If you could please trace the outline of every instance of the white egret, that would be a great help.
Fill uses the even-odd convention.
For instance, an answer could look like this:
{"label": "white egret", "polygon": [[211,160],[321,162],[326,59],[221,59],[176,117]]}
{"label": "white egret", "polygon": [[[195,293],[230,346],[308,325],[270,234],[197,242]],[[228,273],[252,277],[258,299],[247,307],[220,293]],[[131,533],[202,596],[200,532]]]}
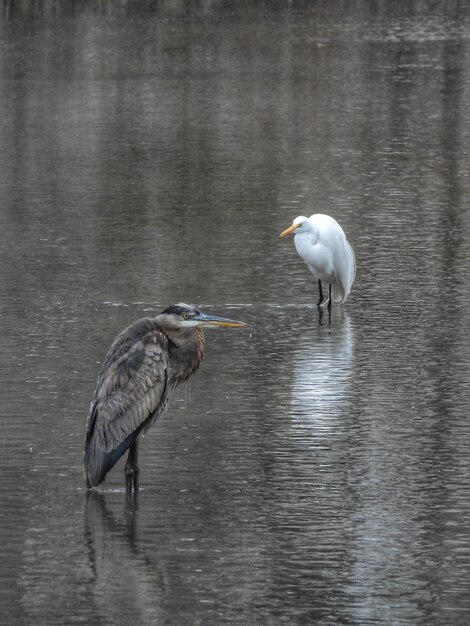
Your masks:
{"label": "white egret", "polygon": [[[281,233],[278,237],[284,237],[293,233],[295,246],[299,255],[305,262],[318,281],[319,295],[318,307],[327,306],[331,309],[332,300],[336,303],[342,303],[346,301],[355,278],[356,269],[355,254],[345,235],[344,231],[336,220],[326,214],[314,214],[309,218],[302,216],[295,218],[292,225]],[[323,301],[322,281],[329,284],[328,300]]]}

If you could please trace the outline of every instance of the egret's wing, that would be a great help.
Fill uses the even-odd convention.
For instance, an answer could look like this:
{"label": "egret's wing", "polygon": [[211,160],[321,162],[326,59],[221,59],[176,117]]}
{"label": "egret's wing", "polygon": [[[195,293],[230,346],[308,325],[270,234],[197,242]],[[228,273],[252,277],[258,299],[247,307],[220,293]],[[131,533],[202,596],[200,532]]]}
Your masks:
{"label": "egret's wing", "polygon": [[341,233],[343,230],[339,223],[332,217],[328,215],[324,214],[317,213],[311,215],[309,219],[318,229],[321,236],[322,233],[327,235],[332,232],[337,232],[338,228]]}
{"label": "egret's wing", "polygon": [[332,255],[334,268],[334,280],[332,286],[332,297],[335,302],[345,302],[350,291],[355,278],[356,268],[355,254],[340,224],[333,217],[323,214],[313,214],[310,219],[318,227],[320,241],[330,250]]}
{"label": "egret's wing", "polygon": [[112,451],[147,420],[162,404],[166,385],[166,377],[168,362],[168,340],[162,332],[150,326],[151,320],[139,320],[116,339],[107,356],[100,373],[87,422],[87,434],[89,439],[93,435],[96,444],[107,452]]}
{"label": "egret's wing", "polygon": [[355,278],[356,268],[355,254],[351,246],[343,232],[335,234],[335,253],[334,257],[335,267],[335,283],[332,290],[333,299],[337,302],[345,302],[349,294]]}
{"label": "egret's wing", "polygon": [[345,239],[345,242],[347,246],[350,260],[349,265],[349,283],[350,289],[354,282],[356,275],[356,260],[354,251],[352,247],[347,239]]}

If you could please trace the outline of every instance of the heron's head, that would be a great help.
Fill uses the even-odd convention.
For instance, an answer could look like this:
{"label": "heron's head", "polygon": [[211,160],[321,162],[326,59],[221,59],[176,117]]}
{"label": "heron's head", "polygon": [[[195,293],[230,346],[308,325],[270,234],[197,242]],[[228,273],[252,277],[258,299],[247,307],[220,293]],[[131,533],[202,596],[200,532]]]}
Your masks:
{"label": "heron's head", "polygon": [[291,226],[282,232],[279,236],[281,238],[293,233],[295,234],[305,232],[307,231],[310,223],[308,218],[304,216],[297,216],[294,220]]}
{"label": "heron's head", "polygon": [[158,315],[158,320],[162,327],[176,330],[177,329],[192,327],[246,327],[245,323],[221,317],[210,315],[204,313],[194,306],[182,303],[178,303],[169,307]]}

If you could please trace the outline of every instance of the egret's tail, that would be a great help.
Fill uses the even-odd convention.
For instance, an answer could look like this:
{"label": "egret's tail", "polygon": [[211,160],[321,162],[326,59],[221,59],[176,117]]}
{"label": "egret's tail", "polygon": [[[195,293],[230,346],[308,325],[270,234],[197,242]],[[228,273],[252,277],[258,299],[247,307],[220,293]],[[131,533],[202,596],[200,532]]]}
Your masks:
{"label": "egret's tail", "polygon": [[346,293],[342,286],[335,283],[335,284],[332,285],[332,289],[331,293],[333,301],[334,302],[338,304],[344,303],[347,299],[349,292]]}
{"label": "egret's tail", "polygon": [[346,238],[344,238],[343,245],[343,250],[338,260],[338,268],[332,288],[332,298],[335,303],[345,303],[355,279],[356,273],[356,263],[354,251]]}

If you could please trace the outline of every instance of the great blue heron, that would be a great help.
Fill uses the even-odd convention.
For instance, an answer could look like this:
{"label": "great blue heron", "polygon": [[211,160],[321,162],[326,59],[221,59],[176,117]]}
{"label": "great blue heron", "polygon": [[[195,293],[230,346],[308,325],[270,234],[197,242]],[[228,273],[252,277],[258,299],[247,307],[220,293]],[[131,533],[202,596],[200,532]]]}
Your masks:
{"label": "great blue heron", "polygon": [[[330,311],[332,301],[339,303],[345,302],[349,294],[355,278],[356,269],[355,254],[343,230],[336,220],[325,214],[314,214],[309,218],[302,216],[295,218],[292,225],[281,233],[280,238],[295,232],[294,241],[298,254],[305,262],[318,281],[319,295],[318,307],[328,306]],[[327,282],[329,286],[328,299],[323,301],[322,281]]]}
{"label": "great blue heron", "polygon": [[84,472],[88,487],[93,487],[103,482],[108,472],[128,449],[128,457],[125,467],[126,489],[129,493],[138,488],[138,439],[142,432],[152,425],[165,408],[170,395],[177,385],[189,379],[200,365],[204,352],[204,335],[201,327],[244,327],[244,323],[203,313],[195,307],[180,303],[171,306],[155,317],[137,320],[120,334],[113,343],[102,365],[87,419],[84,464]]}

